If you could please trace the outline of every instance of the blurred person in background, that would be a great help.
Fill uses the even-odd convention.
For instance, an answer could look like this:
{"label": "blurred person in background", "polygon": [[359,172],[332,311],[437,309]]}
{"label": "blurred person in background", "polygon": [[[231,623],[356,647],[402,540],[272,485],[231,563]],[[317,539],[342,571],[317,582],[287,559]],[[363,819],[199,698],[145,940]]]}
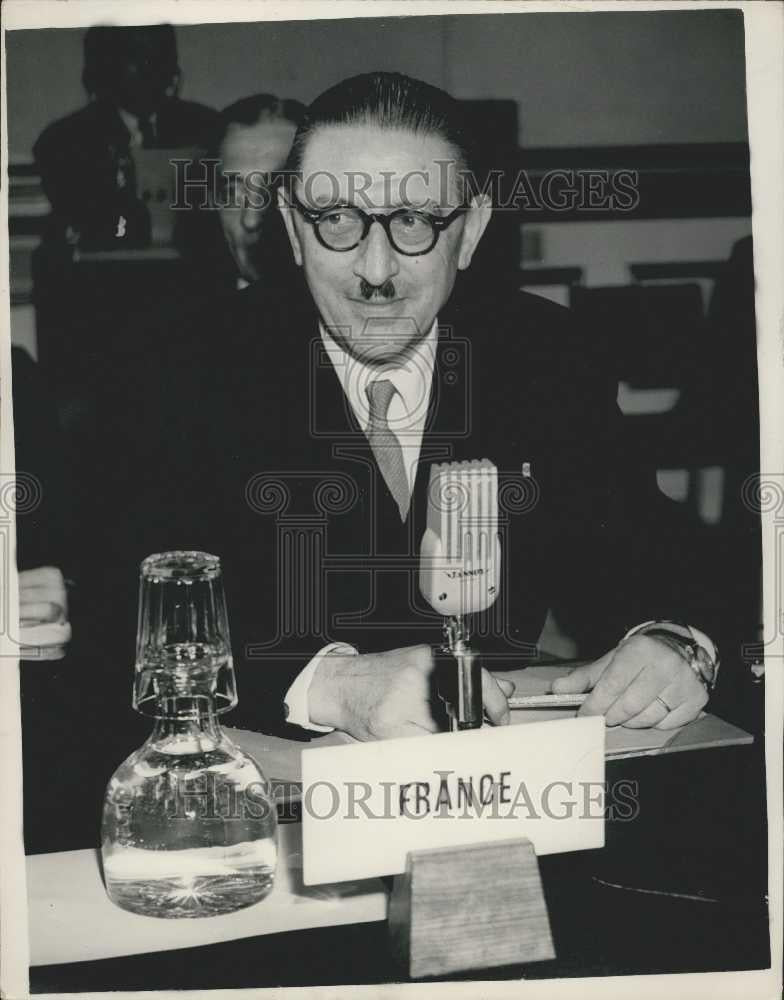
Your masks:
{"label": "blurred person in background", "polygon": [[302,120],[306,108],[300,102],[266,93],[240,98],[220,112],[215,132],[209,147],[209,160],[214,160],[215,174],[210,178],[208,206],[184,216],[178,226],[178,247],[190,264],[189,272],[195,279],[197,294],[207,291],[232,291],[260,280],[274,283],[282,277],[284,271],[294,271],[283,225],[276,207],[276,174],[283,169],[297,126]]}
{"label": "blurred person in background", "polygon": [[47,126],[33,148],[44,190],[52,206],[50,237],[84,246],[145,245],[149,238],[149,217],[143,202],[137,196],[137,182],[133,151],[140,148],[172,149],[207,145],[215,124],[215,112],[203,105],[178,98],[180,74],[174,28],[167,24],[128,27],[94,26],[85,32],[82,81],[90,101],[85,107]]}
{"label": "blurred person in background", "polygon": [[[104,253],[96,263],[78,251],[110,251],[145,248],[152,242],[171,245],[175,216],[171,209],[175,173],[169,161],[176,151],[193,158],[211,141],[217,113],[205,106],[178,98],[180,72],[175,31],[169,24],[126,27],[98,25],[85,30],[82,81],[89,100],[84,107],[46,127],[34,146],[35,162],[52,209],[42,243],[32,257],[39,361],[55,394],[62,428],[70,437],[86,433],[101,373],[99,365],[109,364],[114,342],[137,330],[140,310],[180,291],[179,261],[167,264],[141,257],[132,264],[119,254],[113,261]],[[85,441],[68,440],[77,456],[85,452]]]}

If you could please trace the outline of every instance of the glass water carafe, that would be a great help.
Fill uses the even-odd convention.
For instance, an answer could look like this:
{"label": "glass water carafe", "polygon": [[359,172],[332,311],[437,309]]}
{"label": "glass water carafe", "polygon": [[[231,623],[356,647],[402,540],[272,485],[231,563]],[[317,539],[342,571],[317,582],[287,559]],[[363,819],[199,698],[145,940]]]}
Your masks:
{"label": "glass water carafe", "polygon": [[201,552],[172,552],[151,556],[142,563],[133,708],[156,719],[150,738],[119,767],[109,782],[104,803],[102,831],[102,859],[107,892],[114,903],[131,912],[160,917],[198,917],[230,912],[260,901],[272,889],[277,859],[277,817],[271,790],[257,763],[224,735],[217,714],[233,707],[237,701],[219,559]]}

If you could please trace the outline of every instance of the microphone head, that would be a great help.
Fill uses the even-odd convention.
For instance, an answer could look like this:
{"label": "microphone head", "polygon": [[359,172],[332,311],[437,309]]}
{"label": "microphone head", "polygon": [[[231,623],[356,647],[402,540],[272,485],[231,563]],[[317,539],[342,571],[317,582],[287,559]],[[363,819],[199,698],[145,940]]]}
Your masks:
{"label": "microphone head", "polygon": [[492,606],[498,596],[501,558],[498,530],[498,476],[496,466],[487,459],[435,464],[431,468],[428,494],[427,527],[421,543],[419,583],[422,594],[436,613],[447,616],[464,615],[483,611]]}

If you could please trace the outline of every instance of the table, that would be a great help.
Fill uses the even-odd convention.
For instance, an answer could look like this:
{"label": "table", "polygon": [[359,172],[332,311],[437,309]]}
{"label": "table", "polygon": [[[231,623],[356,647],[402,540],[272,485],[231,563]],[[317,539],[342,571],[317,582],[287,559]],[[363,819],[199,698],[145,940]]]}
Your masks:
{"label": "table", "polygon": [[387,913],[387,893],[379,879],[306,887],[302,881],[301,823],[281,825],[278,839],[279,857],[274,889],[263,902],[230,914],[205,919],[164,921],[126,912],[110,902],[103,887],[98,849],[35,855],[27,859],[27,875],[31,965],[67,963],[77,960],[89,961],[203,945],[261,935],[321,927],[384,920]]}
{"label": "table", "polygon": [[[607,845],[604,850],[542,857],[540,864],[557,953],[556,960],[529,966],[488,970],[480,978],[541,978],[763,968],[769,965],[766,884],[763,747],[760,739],[753,745],[658,757],[639,757],[607,761],[607,780],[636,786],[640,814],[633,823],[617,817],[607,822]],[[383,909],[366,917],[367,922],[276,933],[129,956],[32,967],[30,975],[32,992],[323,985],[390,982],[399,977],[388,951]],[[266,739],[269,774],[281,769],[277,742]],[[274,775],[292,780],[296,773]]]}

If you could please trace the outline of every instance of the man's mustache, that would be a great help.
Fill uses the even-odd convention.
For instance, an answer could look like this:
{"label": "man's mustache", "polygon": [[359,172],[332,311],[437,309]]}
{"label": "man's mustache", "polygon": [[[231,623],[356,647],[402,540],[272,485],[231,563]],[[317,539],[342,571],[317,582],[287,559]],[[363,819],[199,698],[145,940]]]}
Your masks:
{"label": "man's mustache", "polygon": [[375,298],[382,299],[391,299],[395,297],[396,293],[395,287],[393,281],[389,279],[379,286],[370,283],[364,279],[360,280],[360,293],[363,298],[369,301]]}

